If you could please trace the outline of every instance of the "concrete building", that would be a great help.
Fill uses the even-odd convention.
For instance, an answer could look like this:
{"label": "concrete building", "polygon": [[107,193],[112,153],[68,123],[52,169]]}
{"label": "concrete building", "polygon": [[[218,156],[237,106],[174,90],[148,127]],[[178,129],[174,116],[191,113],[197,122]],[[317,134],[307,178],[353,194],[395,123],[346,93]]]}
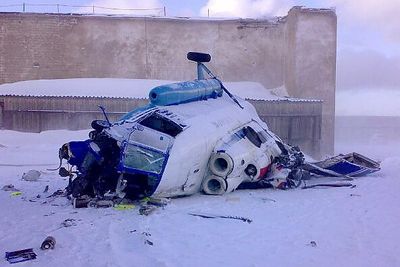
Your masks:
{"label": "concrete building", "polygon": [[336,13],[329,9],[309,9],[294,6],[286,16],[269,20],[241,19],[224,19],[219,20],[143,17],[103,16],[94,16],[70,14],[0,13],[0,84],[24,80],[90,77],[137,78],[153,79],[186,80],[195,78],[193,67],[186,59],[186,54],[189,50],[210,53],[213,57],[210,67],[225,81],[254,81],[262,83],[267,89],[285,86],[290,96],[306,99],[323,99],[321,139],[322,154],[333,153],[336,62]]}

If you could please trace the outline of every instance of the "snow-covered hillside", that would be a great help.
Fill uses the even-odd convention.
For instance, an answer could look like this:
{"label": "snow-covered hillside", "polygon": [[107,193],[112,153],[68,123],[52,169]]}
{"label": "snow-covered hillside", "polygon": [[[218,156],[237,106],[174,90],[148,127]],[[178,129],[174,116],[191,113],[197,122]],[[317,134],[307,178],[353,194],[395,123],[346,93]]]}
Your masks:
{"label": "snow-covered hillside", "polygon": [[[23,195],[12,196],[12,192],[0,190],[1,215],[0,220],[0,253],[32,247],[39,257],[35,260],[17,264],[20,266],[189,266],[399,266],[400,234],[398,227],[400,219],[400,180],[398,176],[400,169],[400,151],[385,158],[379,142],[375,144],[379,155],[374,155],[373,142],[368,156],[382,160],[382,170],[374,175],[354,180],[355,188],[299,189],[284,191],[270,189],[237,191],[223,196],[208,196],[200,194],[189,197],[174,199],[164,208],[160,208],[148,216],[138,215],[138,208],[121,211],[112,208],[100,209],[90,208],[74,209],[64,197],[46,198],[53,192],[66,186],[68,181],[45,169],[58,166],[57,150],[66,141],[86,139],[87,131],[52,131],[35,134],[0,130],[0,187],[12,183]],[[230,219],[212,219],[190,216],[192,212],[245,217],[251,219],[251,223]],[[41,170],[42,174],[38,182],[21,181],[21,175],[31,169]],[[50,234],[58,241],[54,250],[41,251],[39,247],[44,238]],[[357,139],[351,142],[351,149],[357,149]],[[0,259],[0,267],[9,265],[4,259]],[[390,145],[400,147],[400,142],[395,140]],[[42,193],[48,184],[49,193]]]}

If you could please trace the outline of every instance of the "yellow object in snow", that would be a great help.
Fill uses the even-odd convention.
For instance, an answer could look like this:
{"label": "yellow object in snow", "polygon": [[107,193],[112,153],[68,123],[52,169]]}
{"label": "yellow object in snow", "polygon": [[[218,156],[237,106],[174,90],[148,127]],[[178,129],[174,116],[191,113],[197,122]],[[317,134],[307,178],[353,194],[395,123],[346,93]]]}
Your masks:
{"label": "yellow object in snow", "polygon": [[18,196],[22,195],[22,192],[18,191],[10,193],[10,196]]}
{"label": "yellow object in snow", "polygon": [[114,206],[114,209],[117,210],[127,210],[135,208],[135,205],[131,204],[118,204]]}

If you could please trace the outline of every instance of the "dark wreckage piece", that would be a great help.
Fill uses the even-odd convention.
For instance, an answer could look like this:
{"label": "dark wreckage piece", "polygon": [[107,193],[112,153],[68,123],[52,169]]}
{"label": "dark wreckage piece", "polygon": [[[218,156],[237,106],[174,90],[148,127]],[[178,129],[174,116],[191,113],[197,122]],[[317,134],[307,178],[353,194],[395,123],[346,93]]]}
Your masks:
{"label": "dark wreckage piece", "polygon": [[12,264],[15,263],[22,262],[30,260],[36,259],[37,255],[34,253],[32,248],[28,249],[27,249],[9,252],[5,252],[5,257],[8,262]]}
{"label": "dark wreckage piece", "polygon": [[239,220],[243,222],[246,222],[250,224],[252,221],[251,219],[243,217],[238,216],[222,215],[217,215],[202,213],[188,213],[189,215],[203,218],[207,218],[214,219],[218,218],[225,219]]}
{"label": "dark wreckage piece", "polygon": [[326,159],[325,160],[313,163],[306,163],[302,168],[313,174],[321,176],[325,176],[332,177],[330,176],[343,177],[357,177],[364,176],[376,172],[380,170],[380,163],[358,153],[354,152],[343,155],[340,155]]}

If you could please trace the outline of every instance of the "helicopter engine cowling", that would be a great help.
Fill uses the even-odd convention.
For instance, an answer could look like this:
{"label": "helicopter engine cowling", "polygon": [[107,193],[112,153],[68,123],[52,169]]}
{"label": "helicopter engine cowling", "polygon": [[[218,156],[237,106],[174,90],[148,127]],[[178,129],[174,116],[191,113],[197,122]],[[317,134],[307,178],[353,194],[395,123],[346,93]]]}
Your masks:
{"label": "helicopter engine cowling", "polygon": [[228,185],[225,179],[219,176],[214,175],[210,175],[203,180],[202,187],[203,191],[207,194],[214,195],[221,195],[227,192]]}
{"label": "helicopter engine cowling", "polygon": [[202,188],[205,193],[211,195],[220,195],[234,191],[243,181],[243,177],[240,176],[236,177],[224,178],[219,176],[213,175],[209,175],[209,176],[205,178],[202,184]]}

